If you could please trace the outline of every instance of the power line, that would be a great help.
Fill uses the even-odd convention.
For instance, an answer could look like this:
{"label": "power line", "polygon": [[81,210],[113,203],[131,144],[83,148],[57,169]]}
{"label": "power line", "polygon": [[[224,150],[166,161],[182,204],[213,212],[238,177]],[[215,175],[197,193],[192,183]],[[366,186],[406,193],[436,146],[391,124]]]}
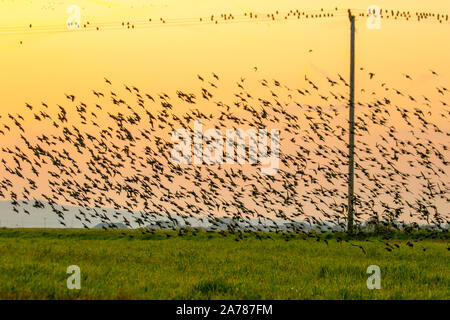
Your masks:
{"label": "power line", "polygon": [[[134,29],[155,28],[167,26],[193,26],[204,25],[229,24],[249,22],[270,22],[293,21],[323,20],[347,16],[348,9],[340,9],[337,8],[330,10],[319,9],[321,10],[302,11],[297,9],[286,12],[281,12],[277,11],[269,13],[253,12],[248,12],[236,15],[229,13],[217,15],[204,16],[197,18],[172,18],[168,19],[160,18],[155,20],[151,18],[145,20],[113,21],[103,22],[92,24],[88,21],[79,26],[75,31],[125,30]],[[395,21],[426,22],[442,23],[446,24],[450,23],[449,14],[443,13],[415,12],[379,8],[379,10],[372,10],[350,9],[356,17],[362,17],[366,18],[373,17],[385,20]],[[30,24],[28,27],[20,26],[9,26],[0,27],[0,34],[7,35],[14,35],[43,34],[73,32],[75,30],[68,29],[66,25],[48,25],[34,26]]]}

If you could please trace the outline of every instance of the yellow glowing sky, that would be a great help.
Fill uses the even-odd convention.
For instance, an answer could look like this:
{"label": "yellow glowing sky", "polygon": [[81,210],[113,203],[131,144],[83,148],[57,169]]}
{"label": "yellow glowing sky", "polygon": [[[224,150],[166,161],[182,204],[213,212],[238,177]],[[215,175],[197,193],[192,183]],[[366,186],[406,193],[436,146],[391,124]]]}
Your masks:
{"label": "yellow glowing sky", "polygon": [[[302,80],[305,74],[334,76],[338,73],[348,76],[349,24],[347,17],[321,21],[257,22],[231,24],[161,27],[126,30],[79,31],[55,33],[35,33],[26,26],[65,25],[68,15],[65,9],[75,1],[11,1],[3,0],[0,4],[0,28],[2,32],[11,27],[21,28],[26,31],[18,34],[4,34],[0,37],[1,85],[0,105],[3,111],[24,110],[24,102],[39,103],[44,99],[49,105],[64,101],[64,92],[87,96],[91,88],[102,88],[104,75],[117,84],[134,85],[150,92],[173,91],[179,88],[197,89],[196,74],[209,74],[213,71],[221,76],[225,87],[234,84],[238,77],[250,74],[254,65],[259,67],[259,77],[277,78],[293,86]],[[373,71],[386,82],[408,85],[400,74],[407,72],[424,81],[411,84],[407,91],[414,92],[433,80],[428,69],[440,71],[442,83],[449,83],[450,55],[450,24],[423,23],[383,20],[381,30],[367,30],[364,18],[360,18],[357,25],[357,69],[362,66]],[[450,2],[439,0],[410,0],[333,0],[302,1],[296,0],[228,0],[150,0],[146,1],[114,0],[76,1],[81,8],[82,23],[89,21],[93,26],[97,23],[167,18],[194,18],[224,13],[240,14],[251,11],[258,12],[288,11],[292,9],[307,10],[332,9],[337,6],[341,9],[351,8],[364,10],[370,5],[376,4],[383,8],[450,13]],[[359,77],[357,85],[363,87],[369,80]]]}

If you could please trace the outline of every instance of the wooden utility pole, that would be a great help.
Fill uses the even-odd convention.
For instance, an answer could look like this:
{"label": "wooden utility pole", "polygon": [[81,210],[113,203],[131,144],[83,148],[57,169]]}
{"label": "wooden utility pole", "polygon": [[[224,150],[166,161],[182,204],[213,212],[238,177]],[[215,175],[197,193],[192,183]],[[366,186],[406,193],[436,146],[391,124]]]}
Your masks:
{"label": "wooden utility pole", "polygon": [[347,230],[349,234],[353,234],[354,206],[354,97],[355,65],[355,17],[349,9],[348,11],[351,27],[350,56],[350,90],[349,113],[349,162],[348,185],[348,211]]}

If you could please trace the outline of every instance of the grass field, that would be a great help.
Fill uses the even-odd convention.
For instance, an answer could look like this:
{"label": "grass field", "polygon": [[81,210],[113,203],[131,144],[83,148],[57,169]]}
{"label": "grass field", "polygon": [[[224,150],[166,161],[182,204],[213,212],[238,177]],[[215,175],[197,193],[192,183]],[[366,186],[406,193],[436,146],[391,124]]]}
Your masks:
{"label": "grass field", "polygon": [[[334,234],[322,235],[321,242],[313,237],[296,236],[287,241],[280,235],[272,234],[270,239],[262,233],[263,240],[251,234],[238,242],[236,235],[224,236],[217,233],[201,232],[195,236],[190,234],[179,237],[176,232],[160,231],[153,234],[143,234],[139,231],[12,229],[0,229],[0,299],[448,299],[450,287],[448,239],[416,241],[410,238],[413,247],[406,245],[408,240],[392,239],[388,243],[394,248],[390,253],[379,238],[340,241]],[[69,265],[78,265],[81,270],[81,290],[68,290],[66,284],[69,275],[65,272]],[[370,275],[365,272],[369,265],[378,265],[381,270],[381,289],[369,290],[365,284]],[[366,253],[360,248],[354,245],[361,245]]]}

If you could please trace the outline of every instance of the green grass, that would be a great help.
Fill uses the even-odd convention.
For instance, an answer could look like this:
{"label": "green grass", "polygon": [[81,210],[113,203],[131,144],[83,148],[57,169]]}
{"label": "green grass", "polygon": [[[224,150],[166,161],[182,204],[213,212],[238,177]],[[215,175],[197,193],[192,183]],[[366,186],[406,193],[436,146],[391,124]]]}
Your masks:
{"label": "green grass", "polygon": [[[272,239],[265,238],[268,234],[261,234],[264,239],[259,240],[252,234],[237,242],[236,235],[221,236],[217,233],[200,232],[196,236],[189,234],[179,238],[175,232],[163,231],[143,235],[138,231],[11,229],[0,229],[0,299],[448,299],[450,285],[448,239],[409,240],[413,247],[407,246],[403,236],[394,237],[388,243],[401,246],[389,253],[376,236],[338,242],[336,235],[326,234],[328,244],[313,237],[297,236],[286,242],[281,235],[271,234]],[[81,269],[81,290],[68,290],[66,286],[67,277],[66,270],[69,265],[78,265]],[[366,270],[369,265],[378,265],[381,269],[381,290],[369,290],[366,285],[367,276]],[[366,253],[351,243],[363,246]],[[409,239],[420,236],[408,235]]]}

